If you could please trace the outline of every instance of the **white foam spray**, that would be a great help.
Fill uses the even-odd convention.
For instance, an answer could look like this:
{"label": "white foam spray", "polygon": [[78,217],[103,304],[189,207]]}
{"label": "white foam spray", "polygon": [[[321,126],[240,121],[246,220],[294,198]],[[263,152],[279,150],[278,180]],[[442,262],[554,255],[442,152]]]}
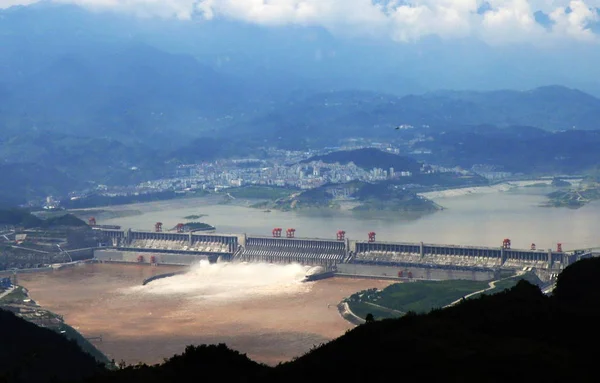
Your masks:
{"label": "white foam spray", "polygon": [[137,286],[129,289],[130,293],[137,293],[179,297],[186,297],[205,302],[227,303],[266,296],[276,296],[303,293],[310,291],[311,283],[302,283],[310,267],[297,264],[291,264],[285,265],[261,263],[223,263],[211,264],[207,261],[203,261],[196,265],[193,265],[190,271],[184,274],[156,280],[144,286]]}

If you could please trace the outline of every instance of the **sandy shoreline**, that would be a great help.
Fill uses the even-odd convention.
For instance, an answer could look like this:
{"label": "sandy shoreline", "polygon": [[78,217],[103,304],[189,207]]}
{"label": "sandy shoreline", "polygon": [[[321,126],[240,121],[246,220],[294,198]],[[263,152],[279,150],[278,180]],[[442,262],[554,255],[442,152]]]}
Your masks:
{"label": "sandy shoreline", "polygon": [[[494,193],[501,192],[505,192],[525,187],[536,184],[546,184],[550,187],[552,180],[550,179],[540,179],[538,180],[516,181],[512,181],[490,186],[486,186],[468,187],[421,193],[418,194],[429,199],[437,199],[459,197],[469,195]],[[581,180],[569,180],[574,186]]]}

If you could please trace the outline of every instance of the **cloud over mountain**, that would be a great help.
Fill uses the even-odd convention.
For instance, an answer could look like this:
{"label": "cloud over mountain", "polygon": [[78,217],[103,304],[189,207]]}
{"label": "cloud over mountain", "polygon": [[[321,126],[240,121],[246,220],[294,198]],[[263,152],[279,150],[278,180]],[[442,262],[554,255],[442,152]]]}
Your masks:
{"label": "cloud over mountain", "polygon": [[[489,43],[496,44],[528,42],[545,44],[557,40],[597,41],[599,36],[593,31],[600,23],[600,0],[366,0],[47,0],[52,2],[73,3],[95,10],[111,10],[128,12],[144,17],[154,16],[178,18],[184,20],[199,18],[207,19],[226,18],[267,26],[293,25],[314,25],[324,27],[335,33],[369,35],[380,37],[386,36],[400,42],[412,42],[431,35],[447,38],[478,37]],[[17,4],[28,4],[35,0],[0,0],[0,9]]]}

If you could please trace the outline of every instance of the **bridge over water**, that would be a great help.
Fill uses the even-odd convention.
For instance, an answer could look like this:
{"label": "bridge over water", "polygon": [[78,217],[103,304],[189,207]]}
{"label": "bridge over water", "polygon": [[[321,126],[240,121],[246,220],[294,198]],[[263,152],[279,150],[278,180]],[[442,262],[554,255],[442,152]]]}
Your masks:
{"label": "bridge over water", "polygon": [[[122,261],[161,263],[189,264],[201,259],[205,259],[213,262],[217,260],[260,261],[286,263],[296,262],[308,265],[322,265],[330,268],[345,264],[352,265],[388,266],[397,268],[408,267],[461,270],[488,270],[533,268],[559,271],[581,257],[600,255],[600,248],[573,251],[549,250],[515,249],[505,246],[494,247],[450,245],[446,244],[431,244],[420,242],[389,242],[375,241],[374,235],[369,241],[352,240],[338,235],[338,239],[300,238],[273,236],[259,236],[243,234],[210,234],[195,232],[181,233],[93,228],[104,233],[114,256],[116,251],[128,254]],[[106,256],[106,253],[98,252],[97,257]]]}

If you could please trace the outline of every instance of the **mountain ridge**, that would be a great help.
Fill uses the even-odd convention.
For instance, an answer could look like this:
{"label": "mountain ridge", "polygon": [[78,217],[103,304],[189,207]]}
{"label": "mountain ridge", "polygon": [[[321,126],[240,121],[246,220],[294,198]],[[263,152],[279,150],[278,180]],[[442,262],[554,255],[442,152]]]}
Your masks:
{"label": "mountain ridge", "polygon": [[261,135],[274,142],[284,140],[292,148],[301,148],[330,145],[341,139],[349,137],[368,137],[392,140],[395,136],[392,128],[403,124],[417,127],[426,126],[439,131],[487,124],[502,127],[519,125],[537,127],[549,131],[559,131],[575,127],[585,130],[600,129],[600,99],[583,92],[560,86],[538,88],[528,91],[471,92],[453,91],[450,96],[443,93],[430,93],[400,97],[387,94],[357,91],[333,92],[323,92],[289,102],[280,103],[276,111],[268,113],[250,121],[234,124],[231,129],[238,134],[250,136],[254,126],[262,126]]}

